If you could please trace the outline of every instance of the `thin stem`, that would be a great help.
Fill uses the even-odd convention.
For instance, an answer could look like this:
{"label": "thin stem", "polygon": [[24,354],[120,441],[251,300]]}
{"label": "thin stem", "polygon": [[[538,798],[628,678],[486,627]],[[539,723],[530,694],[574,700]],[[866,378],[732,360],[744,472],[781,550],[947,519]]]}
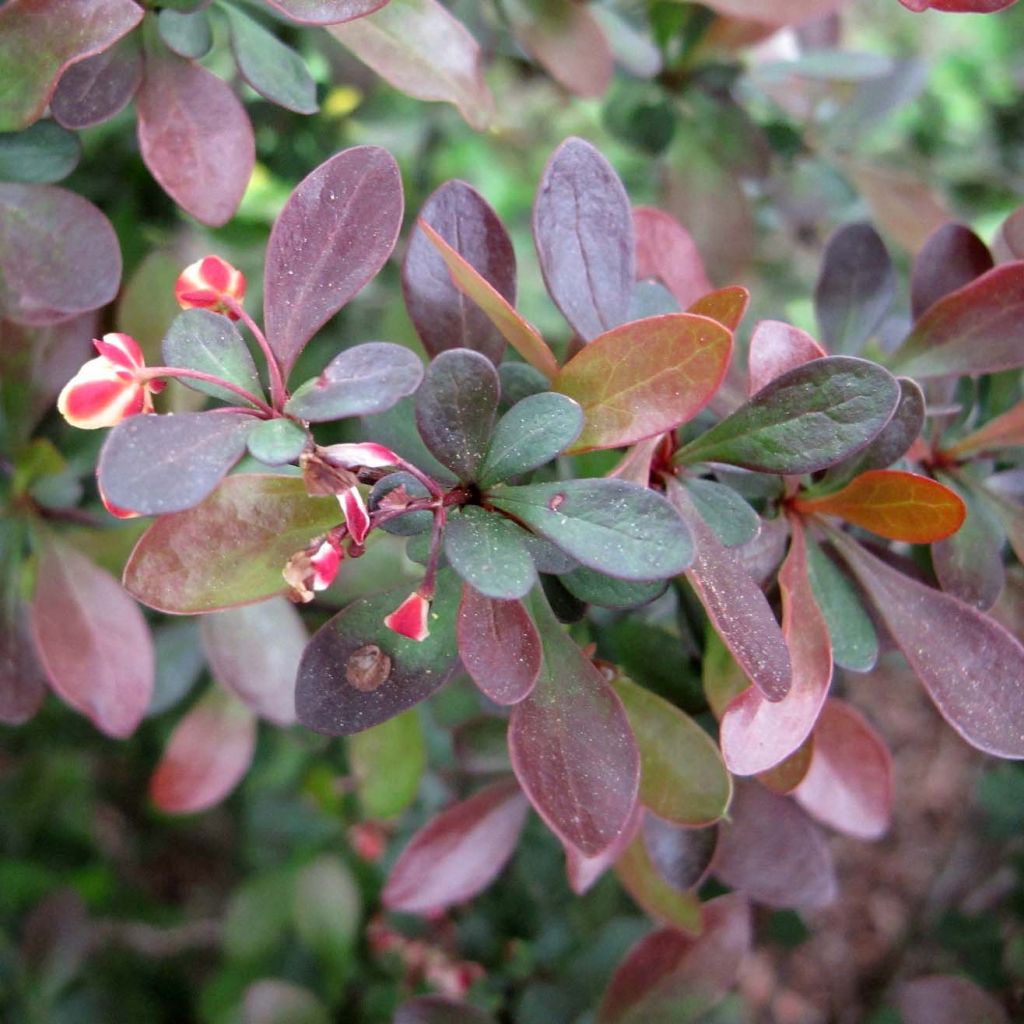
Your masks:
{"label": "thin stem", "polygon": [[270,379],[272,401],[275,409],[282,410],[287,399],[287,393],[280,365],[264,333],[248,313],[240,302],[230,296],[224,296],[223,300],[225,305],[245,324],[256,340],[260,347],[267,362]]}
{"label": "thin stem", "polygon": [[425,474],[414,465],[401,458],[398,463],[399,467],[407,472],[415,478],[427,489],[434,498],[443,498],[444,492],[434,480]]}
{"label": "thin stem", "polygon": [[275,411],[265,401],[238,385],[217,376],[200,371],[175,367],[160,366],[149,367],[136,373],[136,380],[145,381],[163,377],[174,378],[186,378],[204,381],[230,391],[258,408],[262,412],[273,418]]}
{"label": "thin stem", "polygon": [[441,546],[441,538],[446,519],[446,509],[442,506],[437,509],[435,513],[431,539],[431,546],[429,558],[425,574],[419,589],[419,593],[428,600],[432,600],[435,589]]}

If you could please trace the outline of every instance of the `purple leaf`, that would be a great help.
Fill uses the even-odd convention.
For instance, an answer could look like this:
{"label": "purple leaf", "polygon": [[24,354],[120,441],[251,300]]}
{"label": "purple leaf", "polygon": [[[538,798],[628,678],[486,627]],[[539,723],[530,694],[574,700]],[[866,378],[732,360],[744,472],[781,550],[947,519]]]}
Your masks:
{"label": "purple leaf", "polygon": [[713,286],[708,278],[699,250],[689,232],[670,214],[654,207],[637,207],[632,210],[636,245],[635,274],[638,281],[653,278],[659,279],[673,295],[682,309],[687,309],[694,302],[713,291]]}
{"label": "purple leaf", "polygon": [[234,696],[214,687],[207,691],[180,721],[172,733],[150,782],[150,798],[159,809],[170,814],[185,814],[203,811],[224,800],[244,777],[251,763],[255,747],[257,724],[254,714]]}
{"label": "purple leaf", "polygon": [[275,222],[267,248],[264,285],[265,326],[271,346],[287,372],[312,336],[377,274],[393,250],[401,224],[404,202],[399,169],[389,153],[371,145],[344,150],[322,164],[298,184]]}
{"label": "purple leaf", "polygon": [[136,97],[139,145],[144,162],[164,190],[189,213],[208,226],[221,226],[233,216],[248,184],[255,161],[255,143],[251,124],[242,104],[226,83],[198,64],[163,49],[147,52],[144,78]]}
{"label": "purple leaf", "polygon": [[813,909],[827,905],[835,899],[837,886],[832,854],[821,831],[791,799],[774,794],[755,782],[740,782],[737,786],[729,822],[719,826],[720,836],[713,867],[714,874],[726,884],[745,893],[755,901],[777,908]]}
{"label": "purple leaf", "polygon": [[991,254],[982,240],[969,227],[951,222],[942,226],[930,236],[915,258],[911,283],[911,297],[913,317],[916,321],[936,302],[967,284],[993,268],[994,262]]}
{"label": "purple leaf", "polygon": [[642,830],[643,840],[649,860],[662,878],[676,889],[682,891],[696,888],[704,879],[710,866],[717,843],[717,829],[713,827],[693,828],[677,825],[648,812],[644,814]]}
{"label": "purple leaf", "polygon": [[782,633],[764,594],[733,549],[726,548],[699,514],[688,491],[673,478],[668,484],[666,494],[693,534],[697,553],[692,567],[686,571],[686,575],[722,639],[747,675],[768,701],[781,701],[790,689],[793,673],[790,658]]}
{"label": "purple leaf", "polygon": [[815,727],[810,763],[806,773],[794,792],[797,802],[817,820],[855,838],[871,840],[882,837],[889,827],[893,797],[892,759],[883,739],[856,708],[843,701],[831,699],[826,704]]}
{"label": "purple leaf", "polygon": [[266,0],[270,5],[285,14],[290,20],[302,24],[326,25],[340,23],[363,17],[385,6],[390,0]]}
{"label": "purple leaf", "polygon": [[542,657],[540,636],[522,602],[517,600],[498,600],[486,597],[467,584],[463,591],[458,617],[457,632],[460,658],[468,674],[483,693],[496,703],[503,705],[515,704],[529,696],[533,689],[541,669]]}
{"label": "purple leaf", "polygon": [[110,432],[101,452],[97,470],[98,481],[105,496],[112,504],[146,515],[158,515],[190,509],[208,496],[245,451],[247,435],[260,421],[247,414],[224,411],[172,415],[137,415],[125,420]]}
{"label": "purple leaf", "polygon": [[59,542],[47,542],[43,549],[38,564],[36,589],[31,608],[31,625],[39,658],[55,691],[70,705],[88,717],[103,733],[116,738],[129,737],[141,720],[152,696],[154,677],[154,651],[149,629],[139,608],[113,577],[75,550]]}
{"label": "purple leaf", "polygon": [[898,990],[897,1003],[904,1024],[1004,1024],[1009,1024],[1009,1017],[993,996],[966,978],[957,976],[931,975],[903,983]]}
{"label": "purple leaf", "polygon": [[608,847],[594,856],[587,856],[571,845],[565,845],[566,865],[567,877],[572,891],[578,895],[582,895],[590,889],[604,873],[616,863],[627,848],[634,842],[644,816],[644,809],[637,803],[629,823],[617,839]]}
{"label": "purple leaf", "polygon": [[1000,757],[1024,758],[1024,647],[1004,629],[974,608],[902,574],[843,535],[835,532],[831,538],[944,718],[971,746]]}
{"label": "purple leaf", "polygon": [[467,1004],[440,996],[421,996],[403,1004],[396,1013],[392,1024],[493,1024],[493,1018],[478,1009]]}
{"label": "purple leaf", "polygon": [[749,394],[753,395],[781,375],[802,364],[827,355],[826,351],[806,332],[781,321],[765,320],[757,322],[749,344]]}
{"label": "purple leaf", "polygon": [[309,990],[282,980],[266,978],[253,982],[245,991],[243,1002],[244,1024],[329,1024],[330,1018],[327,1010]]}
{"label": "purple leaf", "polygon": [[70,66],[61,77],[51,101],[51,112],[57,122],[68,129],[79,130],[105,122],[121,111],[133,98],[142,81],[143,69],[142,51],[136,37],[129,36],[103,52]]}
{"label": "purple leaf", "polygon": [[141,22],[144,10],[130,0],[11,0],[0,8],[0,65],[4,70],[3,88],[0,92],[0,131],[13,131],[26,127],[41,116],[54,91],[61,74],[68,66],[107,49]]}
{"label": "purple leaf", "polygon": [[295,680],[301,656],[307,640],[306,630],[294,605],[281,597],[269,601],[214,613],[203,617],[200,626],[203,646],[214,678],[243,701],[255,714],[279,725],[288,725],[295,721]]}
{"label": "purple leaf", "polygon": [[114,230],[105,216],[88,201],[64,189],[43,185],[0,184],[0,315],[20,323],[37,326],[55,323],[108,304],[117,293],[122,267],[120,250]]}
{"label": "purple leaf", "polygon": [[671,928],[662,929],[647,936],[634,946],[618,968],[604,997],[598,1016],[598,1024],[642,1024],[655,1021],[689,1021],[698,1019],[725,997],[735,984],[744,958],[750,951],[753,937],[750,907],[741,896],[730,894],[709,901],[702,908],[702,929],[696,938]]}
{"label": "purple leaf", "polygon": [[[456,287],[442,257],[417,223],[410,237],[402,269],[402,285],[407,311],[430,357],[450,348],[471,348],[485,355],[496,365],[500,363],[507,342],[479,306]],[[516,262],[511,240],[497,215],[474,188],[462,181],[449,181],[438,188],[425,203],[418,219],[430,225],[513,306],[516,294]]]}
{"label": "purple leaf", "polygon": [[28,629],[28,609],[19,603],[11,612],[11,619],[0,617],[0,721],[8,725],[19,725],[31,719],[40,708],[46,692],[46,676],[40,664]]}
{"label": "purple leaf", "polygon": [[531,608],[543,644],[544,663],[532,694],[513,709],[509,730],[509,745],[514,771],[531,803],[557,836],[590,857],[610,846],[628,826],[635,806],[640,779],[640,757],[623,705],[604,678],[563,630],[539,589],[532,597]]}
{"label": "purple leaf", "polygon": [[504,780],[493,784],[440,813],[414,835],[392,868],[382,895],[383,904],[391,910],[409,913],[426,913],[464,902],[477,895],[495,879],[515,851],[529,807],[515,780]]}
{"label": "purple leaf", "polygon": [[533,232],[544,280],[550,295],[573,329],[586,341],[626,321],[634,282],[634,242],[632,213],[626,192],[614,169],[594,147],[580,138],[570,138],[557,148],[546,167],[539,186],[533,213]]}

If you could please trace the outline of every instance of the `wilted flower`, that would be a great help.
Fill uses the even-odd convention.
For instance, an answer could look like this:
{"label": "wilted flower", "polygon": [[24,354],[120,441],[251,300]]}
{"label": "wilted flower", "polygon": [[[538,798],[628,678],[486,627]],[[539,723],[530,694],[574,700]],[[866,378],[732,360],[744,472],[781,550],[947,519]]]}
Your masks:
{"label": "wilted flower", "polygon": [[428,620],[430,601],[418,591],[412,594],[393,612],[385,617],[384,622],[387,627],[398,634],[419,642],[425,640],[429,635]]}
{"label": "wilted flower", "polygon": [[349,534],[357,545],[362,545],[370,527],[370,518],[363,498],[357,487],[351,487],[345,491],[337,495],[339,503],[344,514]]}
{"label": "wilted flower", "polygon": [[241,304],[246,290],[246,279],[241,272],[218,256],[208,256],[185,268],[178,277],[175,287],[175,297],[182,309],[201,308],[224,314],[233,319],[238,319],[238,314],[231,310],[224,299],[229,298]]}
{"label": "wilted flower", "polygon": [[292,592],[289,596],[296,602],[307,603],[313,599],[315,592],[326,590],[333,582],[337,575],[344,556],[340,546],[330,538],[323,540],[316,540],[307,548],[298,552],[290,557],[282,573]]}

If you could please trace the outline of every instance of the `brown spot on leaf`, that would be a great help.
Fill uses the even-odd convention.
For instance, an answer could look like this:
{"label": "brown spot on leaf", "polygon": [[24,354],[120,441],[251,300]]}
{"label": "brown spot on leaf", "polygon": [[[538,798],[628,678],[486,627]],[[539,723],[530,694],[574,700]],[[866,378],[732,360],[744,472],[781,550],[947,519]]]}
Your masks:
{"label": "brown spot on leaf", "polygon": [[549,509],[554,512],[558,510],[565,500],[565,494],[561,493],[557,493],[550,498],[547,504]]}
{"label": "brown spot on leaf", "polygon": [[391,673],[392,659],[376,645],[370,644],[356,650],[348,658],[346,664],[346,679],[353,687],[362,692],[373,692],[387,680]]}

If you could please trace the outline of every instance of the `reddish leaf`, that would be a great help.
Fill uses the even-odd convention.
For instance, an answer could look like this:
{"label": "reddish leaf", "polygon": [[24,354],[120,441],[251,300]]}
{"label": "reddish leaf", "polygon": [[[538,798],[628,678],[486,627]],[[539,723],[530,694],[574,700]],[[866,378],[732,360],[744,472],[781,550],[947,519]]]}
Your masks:
{"label": "reddish leaf", "polygon": [[392,910],[410,913],[428,913],[469,900],[488,886],[502,870],[515,851],[529,805],[514,780],[503,780],[450,807],[436,816],[415,834],[392,868],[382,895],[383,904]]}
{"label": "reddish leaf", "polygon": [[855,187],[868,204],[873,221],[898,244],[913,254],[922,248],[928,236],[952,218],[942,198],[920,172],[866,162],[849,160],[844,167]]}
{"label": "reddish leaf", "polygon": [[737,785],[729,823],[720,826],[720,839],[713,867],[714,873],[726,884],[745,893],[753,900],[774,907],[809,909],[825,906],[835,899],[837,885],[832,854],[820,830],[795,803],[752,782]]}
{"label": "reddish leaf", "polygon": [[729,703],[721,719],[720,742],[727,767],[736,775],[751,775],[770,770],[795,752],[811,733],[826,697],[832,674],[832,651],[827,625],[815,601],[808,574],[806,540],[802,529],[794,519],[789,553],[779,572],[779,582],[783,603],[783,633],[793,662],[792,687],[784,699],[775,703],[769,702],[755,688],[748,689]]}
{"label": "reddish leaf", "polygon": [[966,226],[952,222],[942,226],[930,236],[914,260],[911,287],[912,312],[915,320],[924,314],[934,303],[969,283],[992,268],[994,263],[991,253],[979,237]]}
{"label": "reddish leaf", "polygon": [[712,319],[685,314],[671,314],[630,322],[600,335],[580,351],[558,372],[552,388],[577,400],[585,412],[585,423],[582,433],[569,450],[575,452],[626,445],[671,430],[696,416],[716,391],[726,371],[732,351],[732,335]]}
{"label": "reddish leaf", "polygon": [[150,783],[150,798],[159,809],[170,814],[184,814],[202,812],[225,799],[244,777],[251,763],[256,741],[257,723],[254,714],[236,698],[217,688],[210,688],[174,728]]}
{"label": "reddish leaf", "polygon": [[115,579],[77,551],[59,542],[47,541],[38,562],[36,589],[31,610],[31,625],[39,658],[55,691],[70,705],[88,717],[102,732],[117,738],[129,737],[141,720],[152,696],[155,669],[152,640],[143,615]]}
{"label": "reddish leaf", "polygon": [[8,725],[20,725],[33,717],[41,706],[46,690],[46,677],[37,657],[28,628],[28,609],[19,604],[12,612],[10,620],[0,615],[0,721]]}
{"label": "reddish leaf", "polygon": [[437,248],[459,290],[475,302],[498,331],[523,359],[550,379],[558,373],[558,365],[549,347],[537,330],[522,317],[505,297],[427,223],[421,219],[417,226]]}
{"label": "reddish leaf", "polygon": [[130,0],[10,0],[0,10],[0,65],[3,69],[3,84],[0,88],[0,132],[14,131],[27,126],[41,116],[65,68],[75,63],[107,49],[142,21],[143,10]]}
{"label": "reddish leaf", "polygon": [[243,1001],[243,1024],[329,1024],[329,1014],[325,1007],[309,990],[282,980],[266,978],[254,982],[246,988]]}
{"label": "reddish leaf", "polygon": [[999,757],[1024,758],[1024,647],[1004,629],[982,613],[952,597],[909,578],[859,546],[845,535],[833,532],[831,539],[854,573],[885,624],[944,718],[969,744]]}
{"label": "reddish leaf", "polygon": [[918,321],[896,355],[899,372],[918,379],[994,372],[1024,365],[1024,260],[1000,265],[963,287],[939,300]]}
{"label": "reddish leaf", "polygon": [[[910,10],[919,13],[930,9],[946,12],[979,13],[995,13],[1014,5],[1018,0],[899,0],[902,4]],[[907,1024],[919,1024],[916,1020]]]}
{"label": "reddish leaf", "polygon": [[542,655],[539,634],[522,602],[513,600],[497,600],[486,597],[467,584],[463,588],[457,626],[459,654],[466,671],[483,693],[496,703],[504,705],[516,704],[531,694],[541,669]]}
{"label": "reddish leaf", "polygon": [[375,146],[361,146],[342,151],[322,164],[297,185],[274,224],[268,244],[264,280],[264,317],[268,339],[286,374],[311,337],[376,275],[392,252],[401,225],[404,201],[399,170],[390,154]]}
{"label": "reddish leaf", "polygon": [[307,640],[306,630],[294,605],[281,597],[269,601],[207,615],[202,618],[200,627],[203,645],[214,678],[237,696],[255,713],[279,725],[288,725],[295,721],[295,681],[300,659]]}
{"label": "reddish leaf", "polygon": [[790,656],[778,624],[762,591],[733,549],[725,548],[699,514],[685,488],[674,479],[668,482],[667,496],[687,524],[696,542],[696,559],[686,574],[720,636],[747,675],[768,701],[781,701],[790,689],[792,678]]}
{"label": "reddish leaf", "polygon": [[897,1001],[904,1024],[1002,1024],[1009,1024],[1009,1017],[993,996],[965,977],[933,975],[903,983],[898,990]]}
{"label": "reddish leaf", "polygon": [[141,82],[143,73],[143,58],[141,48],[135,36],[129,36],[103,52],[72,65],[61,77],[51,101],[51,111],[55,120],[66,128],[78,130],[104,122],[120,112],[134,96]]}
{"label": "reddish leaf", "polygon": [[615,841],[603,851],[591,857],[583,854],[572,845],[565,845],[566,869],[570,887],[578,896],[586,893],[608,869],[612,867],[637,836],[644,814],[643,807],[638,803],[629,824]]}
{"label": "reddish leaf", "polygon": [[149,606],[172,614],[196,614],[259,601],[286,592],[282,571],[288,558],[342,520],[338,504],[333,497],[308,497],[301,478],[248,474],[228,477],[204,502],[192,509],[159,518],[140,538],[124,569],[124,585],[132,595]]}
{"label": "reddish leaf", "polygon": [[750,292],[742,286],[730,286],[703,295],[691,304],[686,312],[707,317],[720,323],[731,331],[735,331],[742,320],[749,304]]}
{"label": "reddish leaf", "polygon": [[796,24],[830,13],[838,8],[845,0],[773,0],[770,6],[766,6],[762,0],[708,0],[707,6],[718,13],[729,16],[778,26]]}
{"label": "reddish leaf", "polygon": [[702,926],[702,906],[698,895],[691,891],[681,891],[665,879],[651,860],[642,834],[637,834],[615,863],[615,873],[620,882],[636,903],[651,917],[693,935],[699,934]]}
{"label": "reddish leaf", "polygon": [[734,986],[743,960],[753,944],[750,908],[742,897],[731,894],[711,900],[702,907],[702,930],[696,939],[670,928],[652,933],[635,945],[618,968],[604,997],[598,1016],[598,1024],[643,1024],[657,1020],[690,1021],[703,1015],[724,997]]}
{"label": "reddish leaf", "polygon": [[1007,217],[1000,228],[995,245],[999,252],[1000,262],[1016,260],[1024,260],[1024,208],[1023,206]]}
{"label": "reddish leaf", "polygon": [[270,5],[285,14],[290,20],[302,24],[327,25],[340,23],[363,17],[385,6],[390,0],[266,0]]}
{"label": "reddish leaf", "polygon": [[144,162],[161,186],[183,208],[205,224],[219,227],[234,215],[251,176],[255,160],[255,146],[252,128],[243,106],[226,83],[196,63],[163,49],[147,53],[143,82],[136,96],[139,145]]}
{"label": "reddish leaf", "polygon": [[797,787],[807,774],[813,754],[814,742],[813,732],[796,751],[771,769],[756,775],[756,780],[773,792],[783,795],[788,795]]}
{"label": "reddish leaf", "polygon": [[480,48],[465,27],[436,0],[392,0],[371,16],[331,27],[327,30],[355,55],[395,88],[417,99],[446,101],[455,105],[469,124],[476,130],[485,130],[490,124],[494,111],[494,101],[482,72]]}
{"label": "reddish leaf", "polygon": [[107,304],[114,298],[120,281],[122,266],[118,241],[107,218],[88,201],[63,189],[43,185],[0,184],[0,315],[21,324],[50,325]]}
{"label": "reddish leaf", "polygon": [[997,452],[1006,448],[1024,445],[1024,401],[1020,401],[1003,414],[996,417],[946,449],[947,453],[958,458],[988,452]]}
{"label": "reddish leaf", "polygon": [[827,355],[826,351],[807,333],[782,321],[765,320],[757,322],[749,344],[749,394],[753,395],[776,378],[799,365]]}
{"label": "reddish leaf", "polygon": [[581,139],[571,138],[562,143],[549,160],[539,184],[533,212],[533,233],[543,276],[549,294],[577,334],[586,342],[623,323],[627,318],[634,282],[635,248],[631,210],[625,190],[613,168],[593,146]]}
{"label": "reddish leaf", "polygon": [[880,838],[889,828],[893,796],[892,759],[885,742],[861,714],[851,705],[833,698],[826,703],[815,727],[813,749],[807,773],[794,792],[794,796],[804,809],[819,821],[855,838],[870,840]]}
{"label": "reddish leaf", "polygon": [[[402,285],[407,311],[430,357],[450,348],[471,348],[487,356],[495,365],[499,364],[505,349],[505,339],[483,310],[453,283],[443,258],[418,224],[411,234],[402,268]],[[497,215],[474,188],[462,181],[449,181],[434,192],[421,209],[420,221],[433,227],[510,305],[514,305],[516,290],[516,262],[511,240]]]}
{"label": "reddish leaf", "polygon": [[870,470],[861,474],[840,491],[819,497],[798,498],[793,501],[793,508],[805,515],[821,514],[838,516],[849,522],[886,538],[913,543],[932,543],[954,534],[963,523],[966,513],[965,503],[955,492],[930,478],[898,470]]}
{"label": "reddish leaf", "polygon": [[682,308],[686,308],[713,290],[713,286],[707,277],[702,258],[692,237],[673,216],[654,207],[635,207],[633,211],[633,221],[636,244],[636,277],[639,282],[649,278],[657,278],[667,287]]}
{"label": "reddish leaf", "polygon": [[514,771],[531,803],[560,839],[592,857],[611,845],[628,826],[636,803],[640,779],[640,757],[623,705],[607,682],[562,629],[542,593],[535,591],[530,606],[543,644],[544,664],[532,694],[513,709],[509,730],[509,745]]}

